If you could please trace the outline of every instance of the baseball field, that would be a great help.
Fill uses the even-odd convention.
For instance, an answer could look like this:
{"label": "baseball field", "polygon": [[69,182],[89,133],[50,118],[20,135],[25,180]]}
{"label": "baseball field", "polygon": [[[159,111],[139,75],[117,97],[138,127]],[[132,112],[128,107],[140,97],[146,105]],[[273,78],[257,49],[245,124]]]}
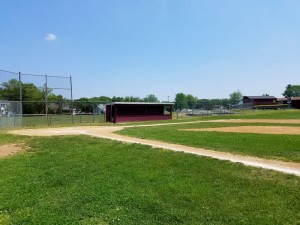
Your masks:
{"label": "baseball field", "polygon": [[0,224],[298,224],[300,220],[300,111],[271,111],[232,116],[186,119],[164,123],[134,123],[115,126],[90,126],[45,128],[2,131],[0,137]]}

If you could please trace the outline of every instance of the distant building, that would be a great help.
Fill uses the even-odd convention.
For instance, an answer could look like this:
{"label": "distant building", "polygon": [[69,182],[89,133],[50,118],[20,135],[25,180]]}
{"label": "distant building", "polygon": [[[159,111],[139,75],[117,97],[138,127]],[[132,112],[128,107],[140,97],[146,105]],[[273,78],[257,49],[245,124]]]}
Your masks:
{"label": "distant building", "polygon": [[277,100],[278,104],[291,104],[289,105],[293,108],[297,108],[300,109],[300,97],[293,97],[289,98],[278,98]]}
{"label": "distant building", "polygon": [[4,100],[0,100],[0,116],[3,115],[7,115],[8,111],[9,110],[7,110],[9,105],[8,101]]}
{"label": "distant building", "polygon": [[114,102],[116,103],[106,104],[106,121],[116,123],[120,122],[137,121],[163,120],[168,120],[172,119],[172,115],[173,103],[157,103],[137,102]]}
{"label": "distant building", "polygon": [[252,104],[253,106],[264,105],[276,105],[277,103],[277,98],[273,96],[243,96],[243,103],[246,104]]}
{"label": "distant building", "polygon": [[106,109],[104,104],[99,104],[94,108],[94,112],[92,113],[97,114],[105,114]]}

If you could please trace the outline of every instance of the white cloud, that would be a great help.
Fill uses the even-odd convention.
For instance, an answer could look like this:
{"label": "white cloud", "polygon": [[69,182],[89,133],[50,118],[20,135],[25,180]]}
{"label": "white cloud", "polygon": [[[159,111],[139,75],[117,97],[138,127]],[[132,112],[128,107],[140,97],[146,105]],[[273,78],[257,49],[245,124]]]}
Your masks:
{"label": "white cloud", "polygon": [[44,39],[44,40],[49,41],[55,41],[57,39],[56,35],[49,33],[51,34],[47,34],[45,38]]}

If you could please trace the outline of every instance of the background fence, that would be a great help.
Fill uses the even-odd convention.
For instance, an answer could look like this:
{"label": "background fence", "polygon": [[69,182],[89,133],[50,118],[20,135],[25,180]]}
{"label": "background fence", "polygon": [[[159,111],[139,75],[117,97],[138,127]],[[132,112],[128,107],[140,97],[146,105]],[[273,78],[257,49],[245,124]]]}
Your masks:
{"label": "background fence", "polygon": [[[72,103],[69,101],[65,101],[61,102],[48,102],[48,114],[43,113],[31,114],[23,114],[23,126],[47,126],[64,125],[81,124],[100,123],[105,121],[105,114],[104,105],[108,102],[95,102],[79,101],[75,101]],[[45,107],[46,102],[23,102],[23,106],[24,108],[27,104],[29,108],[33,103],[33,105],[40,104],[40,107]],[[88,109],[84,111],[76,105],[85,105],[83,106]]]}
{"label": "background fence", "polygon": [[[174,102],[174,113],[176,113],[176,118],[187,117],[203,116],[222,115],[238,113],[242,113],[251,110],[253,110],[253,104],[248,103],[246,104],[237,104],[233,105],[231,104],[227,104],[226,100],[222,105],[218,104],[217,105],[211,104],[203,104],[196,102],[190,103],[192,102],[181,102],[177,101],[179,102]],[[185,108],[181,107],[183,105],[187,106]],[[202,103],[203,100],[198,101]],[[219,102],[222,103],[222,101]]]}
{"label": "background fence", "polygon": [[[1,106],[0,111],[0,129],[4,128],[28,126],[46,126],[100,123],[105,121],[105,104],[111,103],[111,101],[92,101],[87,99],[86,101],[80,100],[73,100],[72,80],[71,76],[56,76],[18,73],[2,70],[0,70],[0,102]],[[229,99],[199,99],[195,101],[180,101],[174,102],[173,112],[174,118],[203,116],[216,115],[221,115],[239,113],[257,108],[250,104],[239,104],[235,105],[229,104]],[[284,107],[273,107],[268,106],[267,108],[279,109]]]}
{"label": "background fence", "polygon": [[12,101],[6,101],[0,100],[0,129],[6,128],[17,127],[22,127],[22,123],[21,106],[20,102]]}

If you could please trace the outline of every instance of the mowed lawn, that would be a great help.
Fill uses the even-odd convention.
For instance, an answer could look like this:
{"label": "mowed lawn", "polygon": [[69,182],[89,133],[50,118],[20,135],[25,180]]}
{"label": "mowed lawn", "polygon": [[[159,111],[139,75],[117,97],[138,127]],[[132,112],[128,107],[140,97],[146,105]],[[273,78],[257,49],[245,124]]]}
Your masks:
{"label": "mowed lawn", "polygon": [[77,136],[38,138],[21,137],[0,133],[0,143],[18,142],[27,143],[30,149],[16,155],[0,159],[0,224],[140,224],[290,224],[297,224],[300,220],[300,178],[295,176],[241,165],[194,155],[168,151],[135,144],[127,144],[84,136]]}
{"label": "mowed lawn", "polygon": [[185,131],[180,129],[203,128],[225,127],[242,126],[253,126],[257,125],[262,126],[300,126],[300,124],[270,124],[234,123],[217,123],[201,122],[201,123],[174,125],[159,126],[126,128],[118,132],[119,133],[125,135],[137,137],[145,139],[150,139],[196,147],[198,147],[233,153],[236,154],[247,155],[278,160],[300,162],[300,135],[265,134],[241,133],[214,132],[208,131]]}
{"label": "mowed lawn", "polygon": [[94,115],[78,114],[73,116],[73,120],[71,115],[49,115],[48,118],[44,115],[43,116],[39,116],[35,115],[36,116],[30,116],[28,115],[23,117],[23,119],[22,123],[24,127],[32,127],[51,126],[72,125],[76,124],[77,125],[82,124],[86,125],[87,124],[95,124],[104,123],[104,115]]}

